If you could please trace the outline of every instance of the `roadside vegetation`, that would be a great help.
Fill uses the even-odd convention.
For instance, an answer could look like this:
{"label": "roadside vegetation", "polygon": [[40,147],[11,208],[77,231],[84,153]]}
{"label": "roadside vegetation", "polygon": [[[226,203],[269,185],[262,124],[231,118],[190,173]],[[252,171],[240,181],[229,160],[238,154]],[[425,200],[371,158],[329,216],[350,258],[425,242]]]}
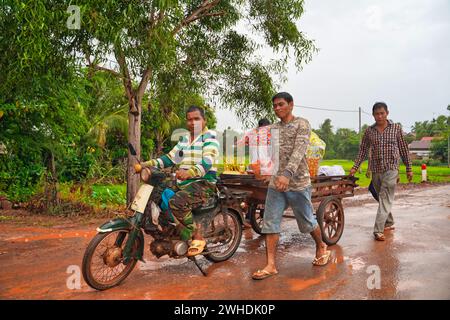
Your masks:
{"label": "roadside vegetation", "polygon": [[[0,199],[42,213],[57,215],[78,215],[125,208],[138,184],[138,177],[128,170],[128,164],[136,161],[128,153],[127,142],[133,143],[140,159],[150,159],[169,151],[174,144],[170,136],[175,129],[183,128],[185,111],[192,104],[205,107],[208,128],[216,128],[216,109],[230,109],[248,129],[253,127],[262,116],[275,120],[270,98],[285,79],[288,63],[294,61],[298,71],[312,59],[317,51],[315,43],[298,28],[304,9],[302,0],[216,1],[177,1],[81,0],[76,3],[81,7],[82,30],[65,28],[70,14],[67,10],[72,1],[65,0],[19,1],[7,0],[0,8],[0,52]],[[328,146],[323,164],[341,164],[348,173],[350,161],[330,159],[354,159],[358,150],[360,135],[353,130],[345,128],[334,130],[329,118],[315,130]],[[442,115],[430,121],[416,122],[407,139],[433,136],[432,160],[434,165],[447,162],[450,117]],[[429,166],[430,181],[449,181],[447,168]],[[243,21],[250,22],[258,38],[236,31]],[[260,55],[259,48],[269,49],[278,53],[275,60],[266,61]],[[415,182],[420,182],[420,167],[415,167]],[[359,174],[361,187],[368,184],[363,174]]]}

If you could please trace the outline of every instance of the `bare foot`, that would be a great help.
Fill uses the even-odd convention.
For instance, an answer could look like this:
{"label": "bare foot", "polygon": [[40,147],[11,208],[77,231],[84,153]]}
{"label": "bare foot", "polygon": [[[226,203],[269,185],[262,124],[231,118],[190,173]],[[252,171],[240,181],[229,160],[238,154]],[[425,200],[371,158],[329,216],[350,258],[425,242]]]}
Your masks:
{"label": "bare foot", "polygon": [[326,244],[322,242],[320,246],[318,247],[316,247],[316,258],[319,258],[326,254],[327,249],[327,245]]}
{"label": "bare foot", "polygon": [[374,234],[375,240],[380,241],[385,241],[385,237],[383,233],[376,233]]}
{"label": "bare foot", "polygon": [[263,269],[260,269],[256,271],[252,274],[252,278],[255,280],[261,280],[271,276],[274,275],[278,274],[278,272],[275,268],[267,266]]}
{"label": "bare foot", "polygon": [[268,266],[268,265],[266,266],[262,269],[258,269],[261,271],[265,271],[271,273],[278,273],[277,269],[274,267]]}

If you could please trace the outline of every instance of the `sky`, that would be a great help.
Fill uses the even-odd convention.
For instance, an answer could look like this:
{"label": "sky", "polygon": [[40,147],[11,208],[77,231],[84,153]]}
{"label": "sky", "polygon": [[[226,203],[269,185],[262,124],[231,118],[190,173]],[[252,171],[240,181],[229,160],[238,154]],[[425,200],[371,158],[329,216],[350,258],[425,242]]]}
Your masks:
{"label": "sky", "polygon": [[[295,105],[332,109],[357,111],[360,106],[364,112],[362,116],[362,124],[372,124],[371,108],[376,101],[386,101],[390,111],[389,117],[395,122],[402,122],[405,131],[409,132],[414,122],[429,120],[442,114],[448,115],[447,107],[450,103],[450,0],[316,0],[306,0],[304,14],[297,24],[298,28],[310,39],[314,40],[316,45],[320,50],[301,71],[296,70],[294,62],[290,60],[287,81],[280,86],[280,91],[286,91],[292,94]],[[350,128],[358,131],[358,112],[336,112],[315,110],[296,107],[293,113],[309,120],[313,128],[317,128],[326,118],[330,118],[334,129],[341,128]],[[229,126],[236,130],[241,131],[245,129],[230,110],[218,110],[216,115],[218,119],[217,129],[222,130]]]}

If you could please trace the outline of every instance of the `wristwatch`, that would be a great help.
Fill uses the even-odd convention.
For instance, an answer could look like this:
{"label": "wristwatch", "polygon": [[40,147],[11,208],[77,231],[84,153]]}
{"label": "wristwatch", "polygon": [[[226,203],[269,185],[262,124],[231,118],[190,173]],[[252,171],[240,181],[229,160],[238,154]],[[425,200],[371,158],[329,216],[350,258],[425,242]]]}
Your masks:
{"label": "wristwatch", "polygon": [[282,174],[282,176],[284,176],[290,179],[293,177],[293,172],[287,169],[285,169]]}

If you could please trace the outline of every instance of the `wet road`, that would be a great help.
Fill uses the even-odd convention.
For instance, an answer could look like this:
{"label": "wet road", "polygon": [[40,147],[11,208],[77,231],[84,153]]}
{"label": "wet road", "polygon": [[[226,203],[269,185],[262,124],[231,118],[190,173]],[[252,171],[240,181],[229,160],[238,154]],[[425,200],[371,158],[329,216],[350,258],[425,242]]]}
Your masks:
{"label": "wet road", "polygon": [[265,251],[263,238],[249,229],[245,230],[240,248],[230,260],[213,265],[202,257],[200,261],[208,273],[207,277],[202,276],[194,264],[186,259],[154,259],[146,246],[146,263],[139,263],[129,277],[118,287],[102,292],[98,292],[88,287],[81,277],[81,288],[68,289],[76,282],[67,281],[76,279],[84,250],[95,231],[95,226],[62,228],[26,227],[5,223],[0,223],[0,299],[239,299],[445,299],[450,299],[450,184],[423,190],[410,190],[397,195],[393,211],[397,229],[386,233],[387,239],[384,243],[373,241],[372,231],[377,205],[374,201],[358,206],[350,206],[355,199],[346,199],[344,203],[345,215],[345,229],[339,244],[331,247],[333,259],[327,267],[313,267],[314,244],[309,235],[300,234],[293,219],[285,218],[277,257],[279,275],[260,281],[255,281],[250,278],[253,271],[265,265]]}

